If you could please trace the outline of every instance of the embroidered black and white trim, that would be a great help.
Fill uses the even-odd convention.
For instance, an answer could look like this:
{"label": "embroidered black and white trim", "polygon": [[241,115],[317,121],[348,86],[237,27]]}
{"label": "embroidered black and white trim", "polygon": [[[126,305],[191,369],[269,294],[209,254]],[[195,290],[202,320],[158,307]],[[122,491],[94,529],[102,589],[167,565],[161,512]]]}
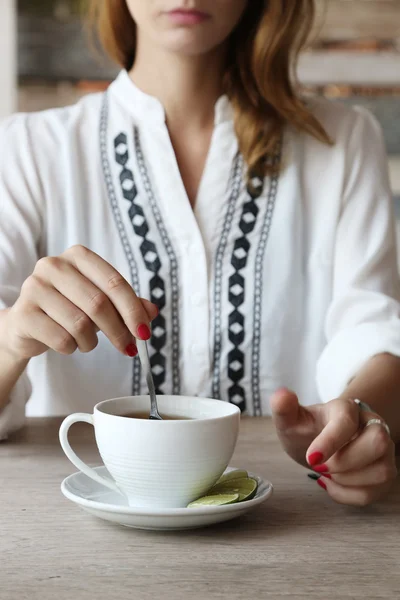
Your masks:
{"label": "embroidered black and white trim", "polygon": [[252,359],[252,388],[253,410],[254,416],[262,416],[262,407],[260,389],[260,358],[262,311],[263,285],[263,270],[264,258],[272,222],[278,189],[279,181],[279,177],[278,168],[281,161],[282,143],[281,141],[273,158],[273,163],[276,172],[271,176],[266,209],[261,235],[257,250],[255,264],[254,289],[253,330]]}
{"label": "embroidered black and white trim", "polygon": [[264,185],[264,180],[253,177],[252,186],[247,188],[248,199],[243,205],[239,226],[240,236],[235,240],[231,258],[231,264],[235,271],[229,278],[228,300],[233,308],[229,314],[228,329],[228,337],[232,347],[228,354],[228,379],[232,382],[228,389],[228,397],[230,402],[238,406],[242,412],[246,410],[248,400],[245,389],[241,384],[245,374],[245,354],[242,347],[245,337],[245,329],[246,315],[240,310],[245,302],[246,292],[246,278],[244,270],[247,266],[251,246],[250,235],[254,230],[260,210],[257,202],[262,194]]}
{"label": "embroidered black and white trim", "polygon": [[[108,128],[108,93],[106,92],[103,97],[100,119],[100,127],[99,136],[101,161],[103,174],[109,200],[118,232],[128,262],[132,286],[136,294],[140,295],[140,286],[136,261],[131,248],[122,218],[114,187],[107,150]],[[141,366],[139,360],[133,360],[132,395],[139,395],[141,391]]]}
{"label": "embroidered black and white trim", "polygon": [[[170,262],[171,307],[172,331],[172,394],[180,395],[180,332],[179,309],[179,280],[178,263],[176,255],[164,223],[159,207],[157,203],[148,172],[141,145],[139,132],[138,128],[134,128],[134,138],[136,157],[143,185],[148,197],[156,224]],[[157,336],[157,320],[154,321],[153,334]],[[152,302],[156,302],[157,298],[153,298],[153,290],[151,290],[152,296]]]}
{"label": "embroidered black and white trim", "polygon": [[150,360],[154,382],[157,394],[164,394],[163,386],[166,380],[166,357],[163,351],[167,342],[166,320],[163,313],[166,303],[166,297],[165,282],[161,275],[162,264],[157,247],[149,235],[149,226],[143,208],[139,202],[138,191],[134,179],[133,171],[128,166],[129,158],[128,139],[127,134],[122,132],[114,140],[115,160],[122,168],[119,176],[122,194],[125,200],[130,203],[128,213],[135,234],[141,239],[140,250],[145,268],[151,274],[149,282],[151,301],[159,307],[160,313],[153,322],[153,334],[149,343],[153,349]]}
{"label": "embroidered black and white trim", "polygon": [[213,368],[212,397],[216,399],[220,399],[220,377],[221,371],[220,367],[222,346],[222,322],[221,318],[222,300],[223,264],[226,249],[229,235],[231,229],[237,201],[241,191],[244,161],[241,155],[237,154],[234,161],[229,189],[231,190],[222,232],[216,254],[215,265],[214,296],[214,330],[213,353]]}

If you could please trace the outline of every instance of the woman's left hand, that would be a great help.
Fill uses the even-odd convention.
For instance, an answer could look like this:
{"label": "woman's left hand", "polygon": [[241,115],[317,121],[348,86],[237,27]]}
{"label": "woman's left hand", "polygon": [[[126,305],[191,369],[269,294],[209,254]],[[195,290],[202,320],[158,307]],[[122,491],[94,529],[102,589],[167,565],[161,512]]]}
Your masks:
{"label": "woman's left hand", "polygon": [[322,475],[317,482],[338,503],[356,506],[365,506],[378,500],[388,492],[397,475],[395,455],[395,446],[384,426],[376,424],[364,427],[370,419],[382,419],[375,413],[361,410],[353,399],[337,399],[325,404],[302,407],[294,393],[284,389],[276,392],[271,401],[273,417],[280,440],[285,450],[294,460]]}

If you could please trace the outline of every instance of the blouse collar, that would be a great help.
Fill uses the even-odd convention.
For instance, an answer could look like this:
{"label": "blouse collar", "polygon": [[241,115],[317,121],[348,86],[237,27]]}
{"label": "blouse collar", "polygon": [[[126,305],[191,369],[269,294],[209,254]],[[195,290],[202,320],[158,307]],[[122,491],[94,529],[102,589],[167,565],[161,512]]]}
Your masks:
{"label": "blouse collar", "polygon": [[[160,101],[155,97],[147,94],[137,87],[130,77],[126,70],[122,70],[118,76],[110,86],[109,91],[126,110],[141,121],[156,124],[165,124],[166,118],[164,107]],[[227,96],[223,95],[217,101],[215,107],[215,125],[219,125],[233,119],[233,110],[230,102]]]}

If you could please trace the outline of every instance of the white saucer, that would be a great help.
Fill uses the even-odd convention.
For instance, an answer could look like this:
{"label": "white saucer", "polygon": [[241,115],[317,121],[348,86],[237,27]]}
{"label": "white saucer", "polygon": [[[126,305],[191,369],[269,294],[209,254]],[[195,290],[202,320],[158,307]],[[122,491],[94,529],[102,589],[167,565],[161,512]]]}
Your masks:
{"label": "white saucer", "polygon": [[[214,507],[163,509],[148,509],[129,507],[126,499],[123,495],[113,491],[87,477],[84,473],[78,472],[68,477],[62,482],[61,490],[65,497],[96,517],[128,527],[149,530],[179,530],[199,528],[230,520],[240,516],[269,498],[274,490],[271,483],[254,474],[248,474],[259,482],[257,495],[251,500],[229,505]],[[102,476],[109,477],[109,474],[104,466],[94,468]]]}

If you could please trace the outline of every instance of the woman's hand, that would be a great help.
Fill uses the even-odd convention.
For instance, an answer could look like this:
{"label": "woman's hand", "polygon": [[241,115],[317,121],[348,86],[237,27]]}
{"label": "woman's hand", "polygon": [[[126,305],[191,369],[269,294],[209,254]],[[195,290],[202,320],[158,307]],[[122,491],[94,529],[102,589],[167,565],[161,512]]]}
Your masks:
{"label": "woman's hand", "polygon": [[301,407],[295,394],[287,390],[280,390],[273,397],[271,403],[274,420],[280,440],[286,452],[297,462],[312,469],[321,475],[317,482],[338,503],[356,506],[365,506],[379,499],[387,493],[397,475],[395,456],[395,446],[384,427],[380,425],[365,426],[368,420],[380,416],[360,409],[353,399],[338,399],[325,404]]}
{"label": "woman's hand", "polygon": [[12,308],[8,310],[5,334],[2,345],[19,360],[27,359],[42,354],[50,348],[61,354],[70,355],[78,348],[83,354],[92,351],[98,344],[97,333],[102,331],[118,351],[126,355],[133,356],[137,353],[135,338],[146,339],[150,337],[150,322],[158,315],[158,308],[153,304],[137,297],[129,283],[109,264],[96,254],[83,246],[74,246],[58,257],[50,257],[39,260],[32,275],[23,283],[20,296]]}

